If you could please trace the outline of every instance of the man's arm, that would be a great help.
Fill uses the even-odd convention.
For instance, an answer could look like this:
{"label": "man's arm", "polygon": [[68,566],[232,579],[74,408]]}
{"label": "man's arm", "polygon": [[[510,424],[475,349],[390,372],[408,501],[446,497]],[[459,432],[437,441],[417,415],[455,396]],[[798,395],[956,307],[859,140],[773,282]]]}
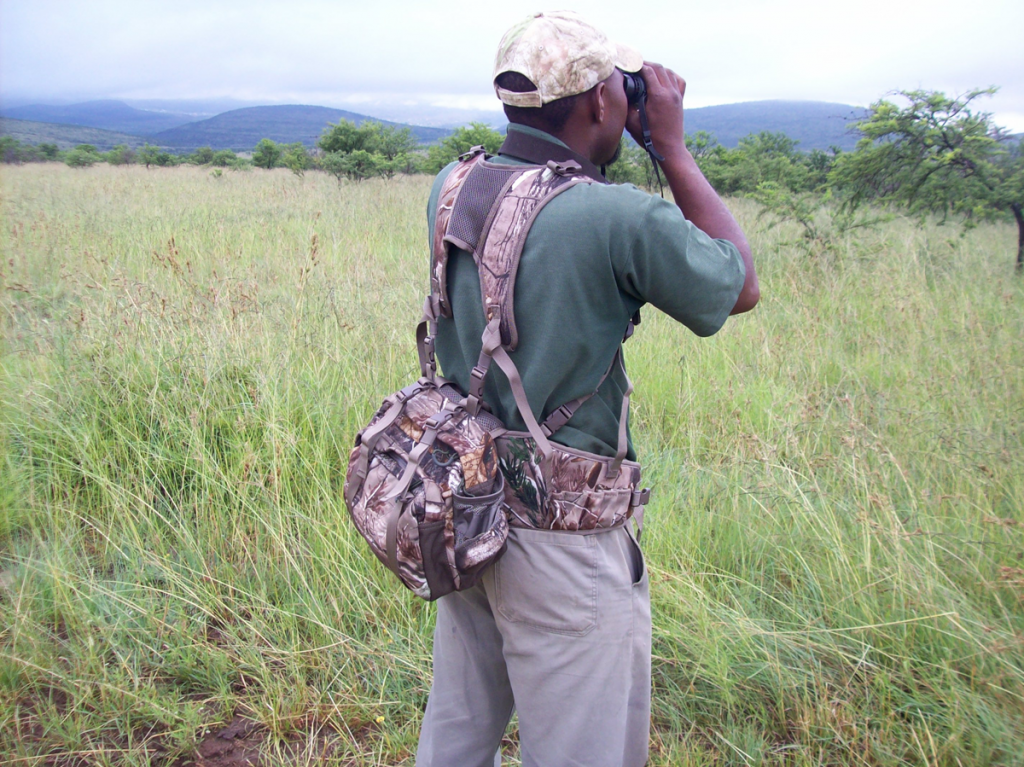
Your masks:
{"label": "man's arm", "polygon": [[[642,73],[648,91],[647,112],[654,146],[666,159],[660,163],[677,205],[689,221],[713,238],[726,240],[734,244],[740,252],[746,271],[744,284],[731,314],[743,313],[753,308],[759,300],[759,287],[750,247],[742,230],[728,209],[703,175],[685,145],[683,123],[683,100],[686,84],[680,76],[658,64],[645,63]],[[632,107],[626,124],[629,131],[642,147],[642,139],[638,112]]]}

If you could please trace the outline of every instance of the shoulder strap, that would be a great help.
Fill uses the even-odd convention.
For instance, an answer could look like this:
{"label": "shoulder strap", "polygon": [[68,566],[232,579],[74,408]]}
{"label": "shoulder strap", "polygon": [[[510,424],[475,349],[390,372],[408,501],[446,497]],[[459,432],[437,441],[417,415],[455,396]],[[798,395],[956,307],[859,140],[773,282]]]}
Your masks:
{"label": "shoulder strap", "polygon": [[446,317],[452,316],[447,293],[448,229],[453,209],[466,178],[474,167],[486,157],[483,147],[478,145],[459,157],[460,162],[447,176],[440,191],[436,207],[433,237],[431,272],[431,295],[436,298],[438,313]]}
{"label": "shoulder strap", "polygon": [[[545,166],[528,166],[509,184],[495,202],[486,222],[482,246],[477,247],[475,254],[479,272],[482,303],[486,322],[499,317],[502,347],[513,352],[519,343],[514,314],[514,285],[524,244],[536,217],[551,200],[579,183],[593,183],[592,179],[582,174],[580,165],[574,161],[559,163],[552,160]],[[485,162],[480,170],[504,167]]]}
{"label": "shoulder strap", "polygon": [[[489,164],[480,146],[463,156],[442,185],[436,210],[431,273],[431,294],[427,297],[423,319],[416,330],[423,376],[432,380],[437,372],[432,350],[438,316],[452,316],[447,294],[446,275],[449,244],[471,252],[478,267],[486,325],[478,364],[472,370],[469,391],[462,403],[474,416],[481,409],[484,380],[491,362],[496,362],[508,379],[518,410],[543,456],[552,454],[548,437],[564,425],[584,402],[592,398],[617,364],[622,365],[621,346],[594,391],[561,405],[540,425],[529,406],[520,375],[509,354],[518,344],[513,305],[514,284],[525,240],[538,213],[555,197],[579,183],[608,183],[593,164],[568,149],[527,136],[526,143],[508,140],[525,134],[511,133],[501,149],[528,160],[548,152],[546,164],[533,166]],[[626,418],[631,387],[627,382],[619,428],[617,453],[608,473],[613,476],[617,473],[628,448]],[[553,149],[566,156],[551,159]],[[632,333],[632,320],[625,337]]]}

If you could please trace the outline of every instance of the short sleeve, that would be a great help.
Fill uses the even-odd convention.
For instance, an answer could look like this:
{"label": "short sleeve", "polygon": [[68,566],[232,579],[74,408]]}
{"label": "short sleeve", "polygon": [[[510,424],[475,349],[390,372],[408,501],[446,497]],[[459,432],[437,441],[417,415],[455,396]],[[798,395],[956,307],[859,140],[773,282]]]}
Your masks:
{"label": "short sleeve", "polygon": [[653,305],[686,326],[698,336],[711,336],[723,326],[738,298],[745,280],[745,267],[738,249],[729,241],[712,238],[687,220],[676,205],[657,197],[651,197],[632,242],[629,255],[619,276],[623,290],[640,300]]}

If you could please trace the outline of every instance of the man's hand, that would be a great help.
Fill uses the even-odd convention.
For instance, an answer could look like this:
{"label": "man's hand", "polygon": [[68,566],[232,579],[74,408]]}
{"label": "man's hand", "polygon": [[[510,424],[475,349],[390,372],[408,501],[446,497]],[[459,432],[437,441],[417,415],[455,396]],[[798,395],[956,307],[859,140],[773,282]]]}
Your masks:
{"label": "man's hand", "polygon": [[[646,85],[647,95],[646,110],[653,143],[656,150],[668,160],[671,155],[678,155],[681,149],[685,149],[683,103],[686,85],[685,80],[677,74],[659,64],[645,62],[640,73]],[[638,107],[632,105],[627,120],[627,129],[638,144],[642,147],[643,143]]]}
{"label": "man's hand", "polygon": [[[683,104],[686,84],[683,78],[661,65],[645,62],[641,71],[648,93],[646,110],[654,148],[666,159],[659,164],[664,172],[675,201],[685,217],[711,237],[732,242],[738,249],[744,262],[746,271],[744,286],[731,313],[736,314],[748,311],[759,301],[759,285],[749,245],[742,230],[718,195],[707,181],[685,146]],[[634,105],[628,113],[626,127],[637,143],[644,146],[638,110]]]}

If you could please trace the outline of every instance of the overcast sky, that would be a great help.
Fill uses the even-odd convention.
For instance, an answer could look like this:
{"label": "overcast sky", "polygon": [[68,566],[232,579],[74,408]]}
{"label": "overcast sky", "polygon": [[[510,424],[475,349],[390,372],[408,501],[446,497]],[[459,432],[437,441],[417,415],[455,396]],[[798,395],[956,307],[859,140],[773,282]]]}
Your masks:
{"label": "overcast sky", "polygon": [[[350,0],[88,0],[0,0],[0,99],[50,101],[93,98],[177,99],[226,97],[270,103],[305,103],[352,107],[372,102],[417,103],[468,108],[498,109],[489,81],[494,52],[503,30],[543,5],[515,0],[501,2]],[[1000,85],[1000,93],[983,105],[1003,125],[1024,132],[1024,0],[929,0],[856,0],[840,3],[826,0],[618,2],[555,3],[552,8],[572,7],[614,39],[678,71],[688,82],[686,105],[697,106],[763,99],[804,99],[866,105],[894,89],[924,88],[960,92],[974,86]]]}

